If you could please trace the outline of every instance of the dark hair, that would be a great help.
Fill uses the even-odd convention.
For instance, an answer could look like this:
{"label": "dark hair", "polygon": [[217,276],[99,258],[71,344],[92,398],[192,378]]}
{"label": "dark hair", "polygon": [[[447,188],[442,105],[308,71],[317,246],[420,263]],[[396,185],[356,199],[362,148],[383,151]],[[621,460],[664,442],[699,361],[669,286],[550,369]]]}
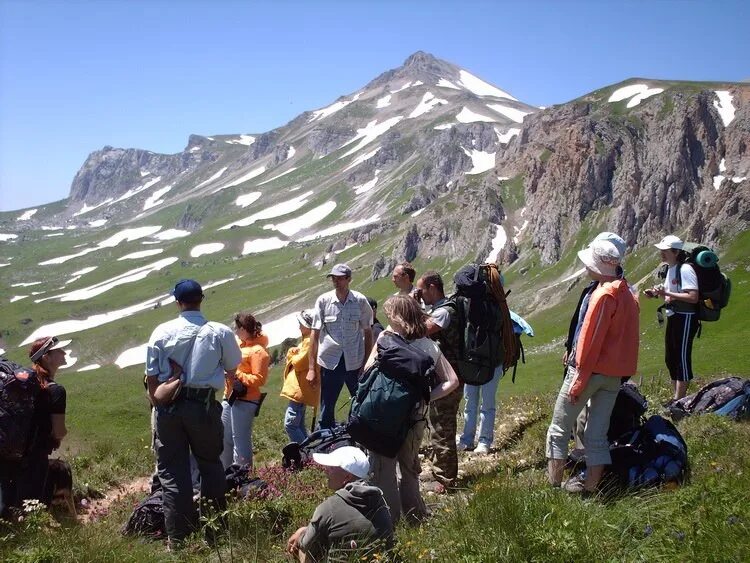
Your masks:
{"label": "dark hair", "polygon": [[[46,390],[52,378],[44,359],[44,354],[38,359],[32,362],[32,366],[38,377],[42,388]],[[42,348],[52,337],[43,337],[35,340],[31,345],[28,352],[29,358]]]}
{"label": "dark hair", "polygon": [[426,336],[427,332],[426,320],[428,316],[420,307],[417,302],[413,297],[404,295],[396,295],[388,298],[384,304],[384,311],[386,315],[391,322],[399,325],[403,328],[404,332],[401,336],[408,340],[412,340]]}
{"label": "dark hair", "polygon": [[254,338],[260,336],[262,329],[262,324],[256,320],[254,316],[248,312],[239,312],[234,315],[234,323],[237,328],[243,328]]}
{"label": "dark hair", "polygon": [[429,270],[423,274],[420,278],[425,286],[433,285],[438,288],[441,293],[444,293],[444,288],[443,281],[439,273],[433,270]]}
{"label": "dark hair", "polygon": [[374,299],[370,297],[367,297],[366,299],[373,310],[377,309],[378,305],[378,302]]}
{"label": "dark hair", "polygon": [[403,262],[397,265],[402,268],[404,272],[408,277],[411,283],[413,283],[415,279],[416,275],[416,271],[409,261]]}

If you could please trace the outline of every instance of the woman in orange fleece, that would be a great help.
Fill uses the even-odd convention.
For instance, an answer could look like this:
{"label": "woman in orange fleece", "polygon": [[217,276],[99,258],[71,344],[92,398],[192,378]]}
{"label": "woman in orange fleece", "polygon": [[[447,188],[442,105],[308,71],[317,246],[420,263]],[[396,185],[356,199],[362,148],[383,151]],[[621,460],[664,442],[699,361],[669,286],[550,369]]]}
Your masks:
{"label": "woman in orange fleece", "polygon": [[235,332],[242,354],[242,360],[236,371],[236,382],[233,386],[226,382],[223,403],[222,421],[224,428],[224,449],[220,458],[225,469],[233,463],[243,465],[253,463],[252,428],[261,395],[260,389],[267,380],[270,358],[266,349],[268,345],[268,338],[262,331],[262,326],[251,313],[241,312],[234,315]]}
{"label": "woman in orange fleece", "polygon": [[600,284],[581,305],[581,309],[563,384],[558,395],[547,437],[548,478],[553,487],[561,485],[571,430],[581,410],[590,398],[589,417],[583,434],[587,469],[585,480],[571,479],[564,486],[570,492],[595,492],[605,465],[611,463],[607,433],[611,413],[619,390],[621,377],[632,376],[636,372],[639,338],[639,305],[626,280],[620,274],[620,253],[612,242],[605,240],[596,240],[586,249],[577,253],[590,277]]}

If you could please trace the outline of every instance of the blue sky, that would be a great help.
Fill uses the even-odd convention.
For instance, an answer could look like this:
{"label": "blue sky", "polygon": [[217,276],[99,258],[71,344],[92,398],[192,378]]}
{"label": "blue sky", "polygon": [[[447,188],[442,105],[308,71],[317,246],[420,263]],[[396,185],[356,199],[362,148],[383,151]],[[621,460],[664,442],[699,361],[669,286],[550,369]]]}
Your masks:
{"label": "blue sky", "polygon": [[88,1],[0,0],[0,210],[21,209],[67,197],[73,177],[89,153],[106,145],[173,153],[184,149],[189,134],[261,133],[283,124],[301,112],[325,106],[341,95],[351,93],[385,70],[399,66],[414,51],[423,50],[454,63],[534,105],[558,104],[600,87],[633,76],[695,80],[740,80],[750,78],[750,9],[747,1],[705,1],[479,2],[339,1],[335,2],[167,1]]}

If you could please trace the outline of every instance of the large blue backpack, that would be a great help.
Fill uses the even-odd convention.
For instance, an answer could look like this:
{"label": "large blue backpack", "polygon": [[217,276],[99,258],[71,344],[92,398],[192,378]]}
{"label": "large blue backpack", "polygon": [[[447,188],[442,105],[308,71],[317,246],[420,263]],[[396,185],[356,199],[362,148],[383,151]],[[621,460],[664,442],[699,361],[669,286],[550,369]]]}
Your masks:
{"label": "large blue backpack", "polygon": [[688,458],[687,445],[676,427],[669,421],[658,415],[653,415],[640,427],[610,447],[612,461],[608,469],[609,478],[619,487],[625,489],[635,489],[656,486],[667,483],[682,483],[686,477],[688,469]]}
{"label": "large blue backpack", "polygon": [[434,363],[431,357],[396,334],[388,331],[381,334],[377,344],[377,359],[363,374],[352,402],[347,431],[354,440],[369,450],[391,458],[396,456],[414,422],[415,409],[420,402],[428,403],[434,380]]}

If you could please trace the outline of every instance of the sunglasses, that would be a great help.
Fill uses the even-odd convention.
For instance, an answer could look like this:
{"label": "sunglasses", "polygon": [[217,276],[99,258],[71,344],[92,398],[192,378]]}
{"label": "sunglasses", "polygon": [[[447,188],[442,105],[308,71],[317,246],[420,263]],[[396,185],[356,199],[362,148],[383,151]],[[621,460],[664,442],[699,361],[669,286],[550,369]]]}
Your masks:
{"label": "sunglasses", "polygon": [[58,337],[51,337],[29,358],[33,361],[37,361],[43,356],[50,351],[50,349],[57,345],[59,341]]}

